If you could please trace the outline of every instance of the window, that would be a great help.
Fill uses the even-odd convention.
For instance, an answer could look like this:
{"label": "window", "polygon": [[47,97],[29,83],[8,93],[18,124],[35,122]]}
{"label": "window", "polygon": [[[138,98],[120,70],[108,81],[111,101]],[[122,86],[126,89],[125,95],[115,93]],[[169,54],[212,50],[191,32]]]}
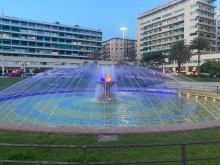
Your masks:
{"label": "window", "polygon": [[29,39],[32,40],[36,40],[36,36],[29,36]]}
{"label": "window", "polygon": [[29,42],[29,46],[36,46],[36,43],[34,42]]}
{"label": "window", "polygon": [[59,39],[59,42],[65,42],[65,39]]}
{"label": "window", "polygon": [[11,23],[10,22],[10,20],[8,19],[2,19],[2,23],[7,24]]}
{"label": "window", "polygon": [[20,31],[19,27],[11,27],[11,31],[20,32]]}
{"label": "window", "polygon": [[19,45],[19,41],[15,40],[12,40],[12,44],[15,45]]}
{"label": "window", "polygon": [[50,36],[51,34],[51,32],[50,31],[46,31],[45,30],[44,35]]}
{"label": "window", "polygon": [[19,34],[17,34],[13,33],[12,36],[14,38],[19,38]]}
{"label": "window", "polygon": [[44,25],[42,24],[37,24],[36,26],[39,28],[44,28]]}
{"label": "window", "polygon": [[33,23],[29,22],[29,26],[34,27],[35,27],[35,23]]}
{"label": "window", "polygon": [[31,53],[36,53],[36,49],[34,48],[30,48],[29,51]]}
{"label": "window", "polygon": [[25,53],[28,52],[28,49],[24,48],[21,48],[20,51],[21,52]]}
{"label": "window", "polygon": [[44,31],[42,30],[37,30],[37,34],[43,35],[44,33]]}
{"label": "window", "polygon": [[16,25],[20,24],[19,23],[19,21],[15,20],[11,20],[11,24]]}
{"label": "window", "polygon": [[172,15],[172,13],[169,13],[162,16],[164,18],[168,17]]}
{"label": "window", "polygon": [[60,32],[61,31],[64,31],[64,27],[59,27]]}
{"label": "window", "polygon": [[37,31],[33,29],[29,29],[28,32],[31,34],[35,34],[36,32]]}
{"label": "window", "polygon": [[51,44],[51,47],[54,48],[58,48],[58,44]]}
{"label": "window", "polygon": [[57,35],[58,37],[58,33],[56,32],[52,32],[52,34],[51,35],[56,37]]}
{"label": "window", "polygon": [[45,37],[45,41],[51,41],[51,38],[49,37]]}
{"label": "window", "polygon": [[37,53],[44,54],[44,50],[43,49],[39,49],[38,48]]}
{"label": "window", "polygon": [[11,47],[9,46],[3,46],[3,50],[6,51],[11,51]]}
{"label": "window", "polygon": [[38,40],[42,41],[43,39],[43,37],[39,36],[37,36],[37,40]]}
{"label": "window", "polygon": [[3,39],[2,42],[3,44],[7,44],[7,45],[11,44],[11,40],[5,39]]}
{"label": "window", "polygon": [[26,41],[21,41],[21,46],[27,46],[28,44],[28,42]]}
{"label": "window", "polygon": [[183,12],[184,10],[184,8],[180,9],[179,9],[173,12],[176,13]]}
{"label": "window", "polygon": [[20,38],[23,39],[27,39],[28,38],[27,35],[21,35]]}
{"label": "window", "polygon": [[2,37],[6,38],[10,38],[11,36],[11,34],[9,33],[2,33]]}
{"label": "window", "polygon": [[46,47],[51,47],[51,44],[50,43],[46,43],[45,46]]}
{"label": "window", "polygon": [[20,28],[20,32],[25,33],[29,32],[28,31],[28,29],[24,28]]}
{"label": "window", "polygon": [[3,24],[2,29],[6,31],[10,31],[10,26],[6,26],[4,25]]}
{"label": "window", "polygon": [[58,39],[56,38],[52,38],[52,42],[58,42]]}
{"label": "window", "polygon": [[26,26],[27,24],[27,22],[21,21],[20,22],[21,27],[22,26]]}
{"label": "window", "polygon": [[65,34],[63,33],[59,33],[59,36],[64,37]]}
{"label": "window", "polygon": [[191,8],[194,8],[198,6],[198,4],[196,3],[194,4],[193,5],[192,3]]}
{"label": "window", "polygon": [[21,51],[20,50],[20,49],[16,47],[12,47],[12,51],[17,52]]}
{"label": "window", "polygon": [[39,47],[43,47],[44,45],[44,43],[40,42],[38,42],[37,45]]}

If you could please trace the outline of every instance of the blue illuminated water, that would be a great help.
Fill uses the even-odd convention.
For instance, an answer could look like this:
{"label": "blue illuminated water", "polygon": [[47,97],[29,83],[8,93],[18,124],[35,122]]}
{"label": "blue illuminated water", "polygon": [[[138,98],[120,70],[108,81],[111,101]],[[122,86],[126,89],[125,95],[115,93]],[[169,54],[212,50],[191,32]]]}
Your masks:
{"label": "blue illuminated water", "polygon": [[[0,123],[12,123],[20,125],[62,126],[77,127],[132,127],[155,126],[159,126],[182,123],[194,123],[206,120],[214,120],[214,117],[202,106],[207,106],[207,105],[199,103],[195,98],[188,100],[187,98],[183,97],[179,99],[177,95],[173,93],[145,92],[119,92],[119,99],[117,103],[105,104],[99,103],[93,98],[94,94],[93,92],[77,92],[75,93],[49,94],[43,95],[39,95],[23,98],[11,99],[1,103],[0,106]],[[219,103],[214,103],[216,108],[220,105]],[[215,112],[216,116],[220,117],[220,113]]]}

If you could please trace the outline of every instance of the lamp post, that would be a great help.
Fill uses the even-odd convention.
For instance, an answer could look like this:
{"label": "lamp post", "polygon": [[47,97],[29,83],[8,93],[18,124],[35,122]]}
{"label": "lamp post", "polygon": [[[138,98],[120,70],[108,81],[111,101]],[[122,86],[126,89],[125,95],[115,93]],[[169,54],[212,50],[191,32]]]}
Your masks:
{"label": "lamp post", "polygon": [[29,66],[29,62],[25,62],[27,61],[20,63],[21,65],[22,71],[23,69],[23,77],[26,77],[27,75],[27,67]]}
{"label": "lamp post", "polygon": [[125,32],[128,30],[127,27],[121,27],[120,30],[122,32],[123,42],[123,57],[124,55],[123,59],[125,62]]}

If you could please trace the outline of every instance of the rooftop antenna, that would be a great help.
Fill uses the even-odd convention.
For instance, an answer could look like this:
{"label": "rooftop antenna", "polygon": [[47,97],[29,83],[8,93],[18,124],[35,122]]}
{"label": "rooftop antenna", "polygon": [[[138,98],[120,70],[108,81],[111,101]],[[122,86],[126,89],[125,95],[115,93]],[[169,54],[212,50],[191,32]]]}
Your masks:
{"label": "rooftop antenna", "polygon": [[2,8],[1,12],[1,16],[4,16],[4,8]]}

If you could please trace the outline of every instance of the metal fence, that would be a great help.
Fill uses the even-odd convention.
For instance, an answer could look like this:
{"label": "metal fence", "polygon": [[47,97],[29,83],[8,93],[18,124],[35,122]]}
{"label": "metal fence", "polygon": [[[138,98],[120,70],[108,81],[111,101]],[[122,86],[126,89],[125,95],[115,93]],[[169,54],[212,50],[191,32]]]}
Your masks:
{"label": "metal fence", "polygon": [[175,84],[159,85],[152,85],[152,88],[170,89],[177,90],[198,90],[210,92],[215,92],[220,93],[220,82],[218,87],[218,85],[216,86],[217,85],[209,86],[211,85],[207,86],[203,85],[187,84],[188,85],[184,84],[177,84],[173,85]]}
{"label": "metal fence", "polygon": [[[0,149],[2,150],[8,148],[18,149],[21,148],[45,149],[80,149],[82,153],[82,162],[68,162],[46,161],[41,161],[35,160],[37,161],[17,160],[0,160],[1,165],[2,164],[38,164],[53,165],[51,164],[58,165],[110,165],[131,164],[156,164],[177,163],[183,165],[187,165],[188,162],[193,161],[203,161],[220,160],[220,152],[218,156],[194,157],[190,157],[187,153],[187,148],[188,146],[197,145],[202,145],[202,146],[210,144],[215,145],[220,144],[220,141],[210,141],[208,142],[192,142],[184,143],[162,144],[144,144],[136,145],[138,144],[132,145],[127,144],[125,145],[48,145],[26,144],[0,144]],[[155,148],[159,149],[163,147],[167,147],[169,148],[174,147],[174,146],[179,148],[181,151],[179,157],[175,159],[149,160],[133,160],[125,161],[127,160],[119,161],[113,161],[93,162],[89,162],[89,156],[88,151],[91,149],[96,149],[96,151],[99,151],[99,149],[122,149],[136,148],[140,149],[143,148],[147,149],[151,148]],[[160,157],[160,155],[157,156]]]}

